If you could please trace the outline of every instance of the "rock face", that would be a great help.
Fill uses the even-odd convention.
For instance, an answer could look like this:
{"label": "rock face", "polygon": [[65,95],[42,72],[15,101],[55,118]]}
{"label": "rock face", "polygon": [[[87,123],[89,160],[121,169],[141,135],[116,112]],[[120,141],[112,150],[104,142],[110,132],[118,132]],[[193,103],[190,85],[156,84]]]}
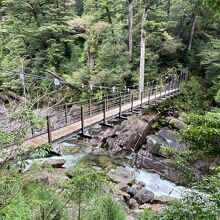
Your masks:
{"label": "rock face", "polygon": [[127,185],[133,181],[134,181],[134,174],[130,171],[122,167],[118,167],[116,170],[112,170],[109,174],[109,176],[114,182],[119,183],[122,185]]}
{"label": "rock face", "polygon": [[167,127],[165,127],[160,129],[157,133],[153,135],[149,135],[147,138],[147,142],[139,151],[137,155],[136,165],[139,167],[143,168],[156,170],[158,172],[167,179],[174,182],[178,182],[180,181],[178,173],[172,166],[169,159],[164,155],[161,151],[162,148],[168,146],[175,149],[176,151],[181,152],[186,150],[186,145],[179,142],[178,138],[173,135],[171,130]]}
{"label": "rock face", "polygon": [[165,119],[167,123],[174,127],[175,128],[179,130],[183,129],[187,127],[187,125],[180,120],[176,118],[172,117],[166,117]]}
{"label": "rock face", "polygon": [[148,124],[135,116],[132,116],[128,118],[128,120],[122,122],[121,125],[116,126],[114,129],[108,130],[103,134],[103,140],[102,138],[103,144],[104,142],[103,147],[107,148],[114,156],[123,157],[128,154],[131,153],[140,137],[143,133],[144,130],[147,125]]}
{"label": "rock face", "polygon": [[162,175],[165,178],[173,182],[177,182],[176,183],[180,182],[179,174],[178,173],[171,165],[170,160],[159,156],[155,156],[152,154],[149,155],[149,152],[145,153],[147,152],[142,149],[141,149],[138,154],[137,162],[137,166],[141,168],[150,169],[152,169],[156,171]]}
{"label": "rock face", "polygon": [[54,168],[60,168],[64,165],[66,161],[61,157],[59,158],[55,158],[57,159],[51,158],[49,158],[43,162],[43,164],[48,165]]}
{"label": "rock face", "polygon": [[139,205],[138,203],[135,199],[131,198],[128,203],[130,209],[136,209],[140,206]]}
{"label": "rock face", "polygon": [[135,200],[141,205],[148,202],[153,201],[154,197],[154,196],[153,192],[150,191],[146,189],[143,189],[137,193],[134,197]]}
{"label": "rock face", "polygon": [[26,160],[26,166],[24,170],[22,171],[25,172],[26,172],[30,170],[33,163],[35,163],[39,164],[40,167],[50,166],[54,168],[62,168],[63,166],[66,162],[63,158],[63,157],[56,156],[54,157],[44,158],[40,159]]}

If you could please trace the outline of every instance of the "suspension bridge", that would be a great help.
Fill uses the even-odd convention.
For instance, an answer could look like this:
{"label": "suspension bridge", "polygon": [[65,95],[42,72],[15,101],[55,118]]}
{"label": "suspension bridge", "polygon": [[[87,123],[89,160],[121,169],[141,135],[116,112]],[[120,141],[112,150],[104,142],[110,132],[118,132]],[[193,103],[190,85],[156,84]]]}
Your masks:
{"label": "suspension bridge", "polygon": [[[112,126],[108,123],[108,119],[116,117],[127,120],[124,116],[125,112],[135,113],[139,110],[143,109],[174,96],[178,95],[181,83],[185,84],[188,79],[189,73],[188,68],[181,70],[179,74],[172,74],[168,77],[164,77],[164,79],[147,83],[147,85],[144,91],[140,93],[137,89],[129,90],[131,89],[118,93],[113,92],[104,96],[102,100],[90,99],[79,102],[67,103],[55,106],[58,112],[54,115],[49,115],[46,117],[47,123],[40,131],[36,130],[30,126],[30,134],[21,142],[23,142],[22,146],[26,151],[31,148],[36,148],[41,145],[49,143],[51,144],[74,133],[78,133],[84,137],[91,138],[90,136],[85,133],[85,129],[95,124],[100,123],[104,126]],[[16,155],[17,146],[14,144],[9,146],[5,146],[3,155],[9,157]]]}

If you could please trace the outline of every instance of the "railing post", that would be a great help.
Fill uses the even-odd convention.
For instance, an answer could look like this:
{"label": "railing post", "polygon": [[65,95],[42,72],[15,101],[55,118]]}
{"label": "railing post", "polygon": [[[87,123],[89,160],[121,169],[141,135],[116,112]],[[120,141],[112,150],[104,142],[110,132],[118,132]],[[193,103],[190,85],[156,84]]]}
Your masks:
{"label": "railing post", "polygon": [[143,108],[143,92],[141,92],[141,101],[140,108]]}
{"label": "railing post", "polygon": [[84,109],[82,105],[81,107],[81,132],[83,136],[84,134]]}
{"label": "railing post", "polygon": [[134,100],[134,94],[132,92],[131,99],[131,112],[133,112],[133,108]]}
{"label": "railing post", "polygon": [[106,114],[107,102],[106,97],[103,101],[103,122],[100,124],[103,126],[111,127],[112,129],[113,125],[109,124],[108,122],[107,124],[106,118]]}
{"label": "railing post", "polygon": [[150,101],[151,93],[151,88],[149,84],[148,91],[148,105],[150,105]]}
{"label": "railing post", "polygon": [[117,118],[121,119],[125,119],[126,121],[127,118],[122,116],[122,99],[121,94],[120,92],[119,103],[119,116]]}
{"label": "railing post", "polygon": [[52,139],[51,126],[51,120],[50,116],[47,116],[47,127],[48,139],[48,143],[51,144],[52,144]]}
{"label": "railing post", "polygon": [[35,134],[35,128],[34,130],[33,125],[31,125],[31,130],[32,138]]}
{"label": "railing post", "polygon": [[156,103],[157,97],[157,83],[155,86],[155,98],[154,99]]}
{"label": "railing post", "polygon": [[88,135],[85,134],[84,119],[84,108],[85,107],[81,106],[81,133],[79,135],[85,138],[92,139],[92,136]]}
{"label": "railing post", "polygon": [[120,93],[119,102],[119,116],[121,119],[122,115],[122,98]]}
{"label": "railing post", "polygon": [[104,99],[103,102],[103,124],[106,124],[106,99]]}
{"label": "railing post", "polygon": [[110,110],[109,109],[108,105],[109,103],[109,98],[107,93],[106,98],[106,111]]}
{"label": "railing post", "polygon": [[90,94],[89,103],[89,114],[91,117],[92,113],[92,101],[91,96]]}
{"label": "railing post", "polygon": [[160,84],[160,100],[162,97],[162,84]]}
{"label": "railing post", "polygon": [[65,110],[65,121],[67,125],[68,123],[68,104],[64,104],[66,105],[63,107],[65,107],[64,112]]}

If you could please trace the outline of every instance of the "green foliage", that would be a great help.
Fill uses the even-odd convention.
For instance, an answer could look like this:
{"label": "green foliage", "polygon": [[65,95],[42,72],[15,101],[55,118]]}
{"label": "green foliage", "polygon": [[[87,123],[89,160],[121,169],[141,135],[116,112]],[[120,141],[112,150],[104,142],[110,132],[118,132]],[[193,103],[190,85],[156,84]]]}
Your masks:
{"label": "green foliage", "polygon": [[220,90],[218,90],[217,95],[216,94],[215,99],[216,103],[220,104]]}
{"label": "green foliage", "polygon": [[1,203],[0,208],[0,219],[5,219],[9,220],[14,219],[20,219],[24,220],[35,219],[66,219],[67,216],[63,201],[47,186],[42,183],[36,182],[33,181],[34,173],[32,174],[24,175],[17,172],[17,170],[5,171],[7,170],[1,170],[1,179],[0,184],[1,188],[0,199]]}
{"label": "green foliage", "polygon": [[7,133],[9,132],[1,131],[0,129],[0,148],[7,145],[17,143],[18,145],[21,144],[22,141],[27,135],[29,127],[32,126],[32,128],[37,129],[42,128],[46,121],[43,119],[37,116],[33,111],[26,107],[25,107],[17,112],[13,112],[11,115],[11,120],[15,120],[22,125],[18,128],[20,129],[13,132]]}
{"label": "green foliage", "polygon": [[78,167],[76,168],[70,172],[68,172],[68,176],[72,177],[71,178],[67,185],[68,186],[70,190],[71,198],[73,200],[78,204],[82,202],[90,199],[97,193],[102,189],[104,181],[105,181],[105,175],[101,172],[94,171],[94,170],[87,167]]}
{"label": "green foliage", "polygon": [[218,206],[209,199],[204,196],[200,196],[199,193],[194,193],[194,194],[190,196],[182,201],[180,201],[176,200],[172,202],[170,207],[164,212],[161,215],[159,219],[164,220],[171,220],[175,219],[176,220],[180,220],[187,219],[192,220],[196,219],[201,220],[205,220],[207,219],[214,220],[218,219],[219,215],[219,210]]}
{"label": "green foliage", "polygon": [[201,153],[211,155],[215,155],[220,153],[219,136],[220,138],[220,127],[219,114],[217,113],[207,113],[204,115],[190,115],[187,120],[189,126],[185,129],[181,131],[180,130],[180,135],[183,141],[188,145],[189,149],[196,153]]}
{"label": "green foliage", "polygon": [[108,196],[96,198],[95,201],[90,209],[86,219],[91,220],[124,220],[126,219],[126,215],[124,211],[122,209],[121,205],[115,201],[115,199],[110,195],[108,195]]}
{"label": "green foliage", "polygon": [[165,109],[173,109],[182,110],[186,112],[197,112],[201,113],[209,109],[209,103],[207,99],[205,91],[202,86],[200,80],[197,79],[193,77],[185,84],[186,83],[181,84],[180,90],[181,94],[177,97],[171,98],[173,99],[168,99],[165,101],[158,103],[154,106],[151,106],[152,110],[161,111]]}
{"label": "green foliage", "polygon": [[197,183],[195,183],[195,187],[199,190],[202,190],[206,192],[206,193],[210,193],[218,195],[219,191],[220,181],[220,167],[218,166],[214,166],[210,168],[213,174],[205,177],[203,180]]}
{"label": "green foliage", "polygon": [[70,171],[67,175],[71,178],[70,180],[66,182],[65,187],[67,191],[67,193],[66,197],[71,201],[78,205],[78,219],[81,219],[81,208],[82,203],[85,203],[89,201],[102,192],[103,188],[106,178],[103,172],[94,171],[93,169],[87,167],[81,166],[78,167]]}
{"label": "green foliage", "polygon": [[153,212],[147,209],[146,209],[138,215],[137,220],[159,220],[159,217],[155,214],[151,213]]}

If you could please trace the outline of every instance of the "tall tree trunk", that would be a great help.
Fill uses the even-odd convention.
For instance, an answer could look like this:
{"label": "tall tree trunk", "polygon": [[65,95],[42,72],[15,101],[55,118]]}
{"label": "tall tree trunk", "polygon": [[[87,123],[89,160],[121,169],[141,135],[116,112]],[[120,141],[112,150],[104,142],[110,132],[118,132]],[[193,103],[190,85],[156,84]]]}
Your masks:
{"label": "tall tree trunk", "polygon": [[141,96],[141,92],[145,91],[144,90],[144,81],[145,65],[145,33],[144,24],[146,20],[147,16],[147,8],[148,7],[144,6],[143,16],[142,17],[141,34],[141,41],[140,48],[141,46],[140,59],[140,69],[139,86],[139,96]]}
{"label": "tall tree trunk", "polygon": [[198,16],[196,15],[193,20],[192,28],[191,31],[190,38],[188,46],[188,51],[190,51],[192,47],[192,43],[195,31],[196,24],[198,19]]}
{"label": "tall tree trunk", "polygon": [[128,17],[129,33],[129,52],[130,58],[132,58],[133,52],[133,8],[134,10],[133,0],[128,0],[128,14],[129,12]]}

